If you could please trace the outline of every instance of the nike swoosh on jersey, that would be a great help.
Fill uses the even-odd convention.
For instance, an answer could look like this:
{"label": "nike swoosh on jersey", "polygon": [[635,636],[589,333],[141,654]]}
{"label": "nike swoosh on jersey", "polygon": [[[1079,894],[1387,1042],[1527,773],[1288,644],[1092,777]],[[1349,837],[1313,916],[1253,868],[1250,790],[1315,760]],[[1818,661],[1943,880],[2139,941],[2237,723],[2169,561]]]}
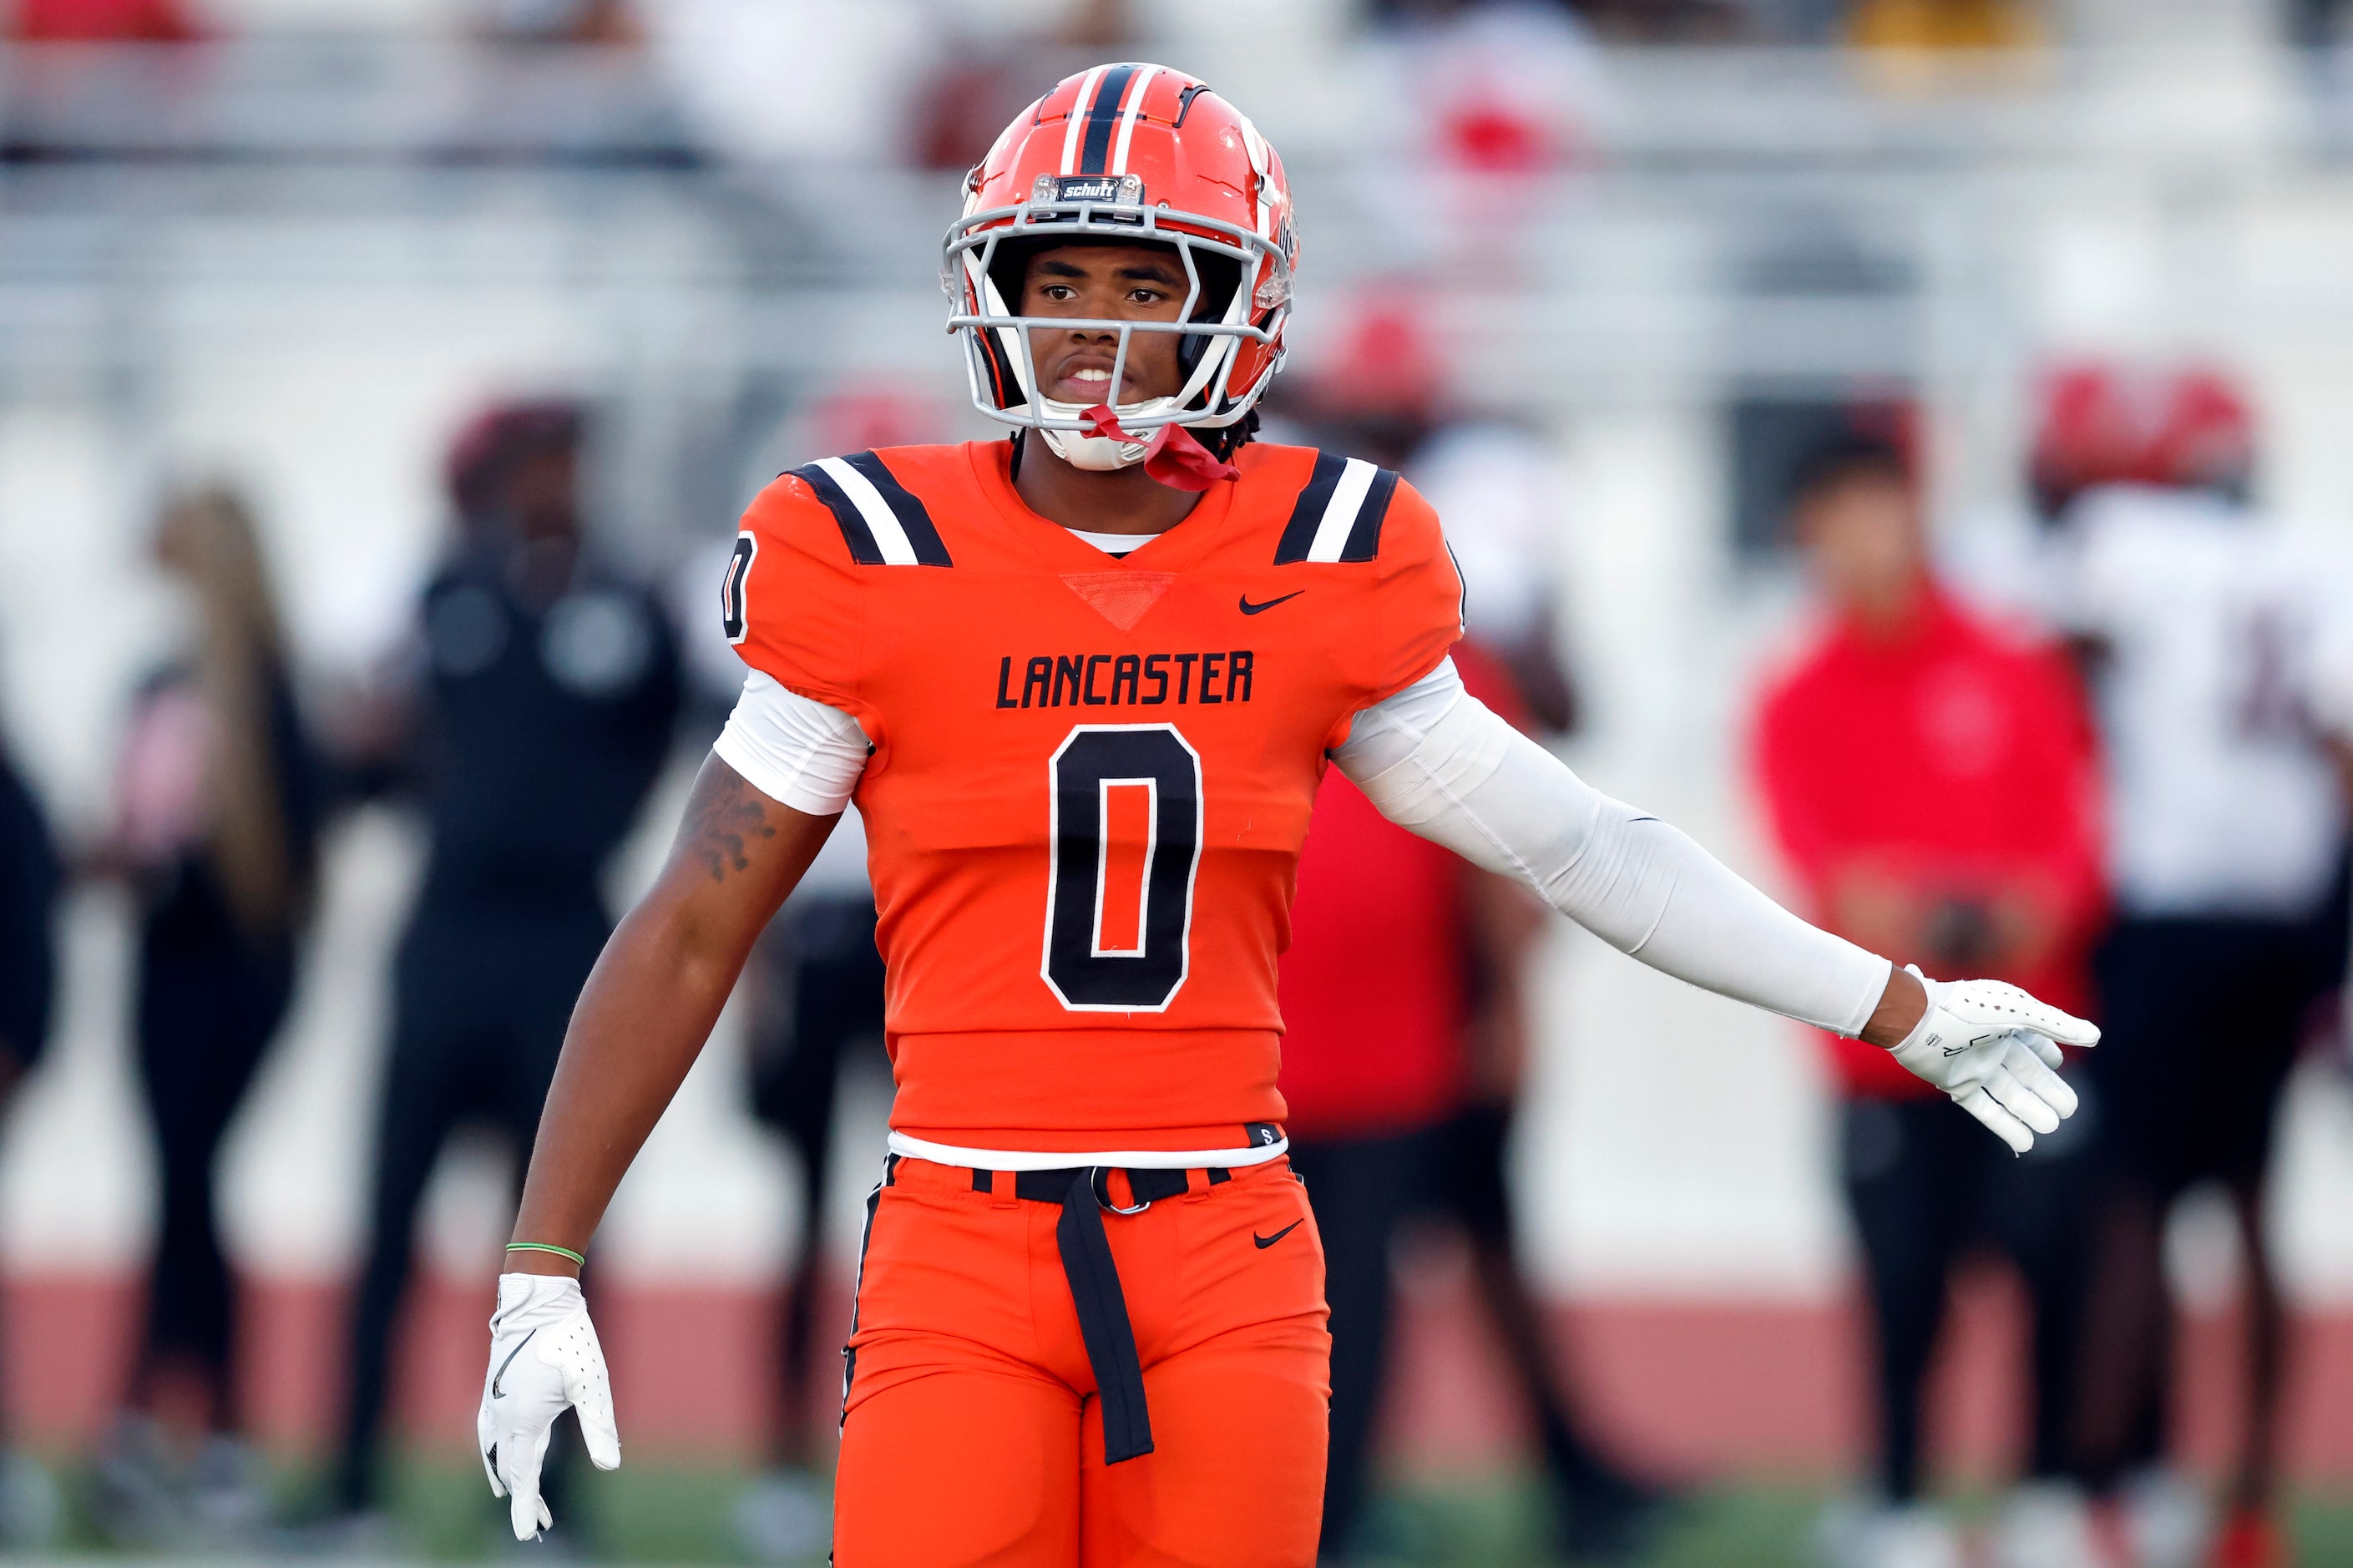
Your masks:
{"label": "nike swoosh on jersey", "polygon": [[1260,1236],[1253,1232],[1253,1242],[1260,1250],[1271,1247],[1304,1221],[1295,1220],[1270,1237]]}
{"label": "nike swoosh on jersey", "polygon": [[501,1384],[504,1373],[536,1332],[535,1328],[527,1331],[524,1337],[501,1363],[491,1381],[491,1395],[494,1399],[503,1397],[503,1391]]}
{"label": "nike swoosh on jersey", "polygon": [[1252,604],[1244,593],[1240,598],[1240,609],[1246,616],[1255,616],[1298,596],[1306,591],[1302,589],[1260,604]]}

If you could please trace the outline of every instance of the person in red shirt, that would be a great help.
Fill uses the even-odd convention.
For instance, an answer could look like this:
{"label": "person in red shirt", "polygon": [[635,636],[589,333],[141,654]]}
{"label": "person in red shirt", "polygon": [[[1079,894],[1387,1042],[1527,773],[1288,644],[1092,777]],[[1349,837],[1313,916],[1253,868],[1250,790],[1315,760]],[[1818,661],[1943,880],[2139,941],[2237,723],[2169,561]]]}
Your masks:
{"label": "person in red shirt", "polygon": [[[1622,1469],[1587,1432],[1520,1268],[1503,1156],[1526,1052],[1525,973],[1543,913],[1521,889],[1390,823],[1335,769],[1320,786],[1293,910],[1293,944],[1282,961],[1279,996],[1287,1028],[1280,1086],[1290,1113],[1293,1164],[1313,1185],[1323,1237],[1333,1340],[1331,1426],[1322,1533],[1325,1561],[1343,1560],[1363,1515],[1389,1344],[1391,1246],[1403,1221],[1425,1207],[1461,1226],[1471,1244],[1480,1296],[1529,1395],[1547,1468],[1566,1510],[1557,1534],[1576,1561],[1621,1561],[1648,1539],[1662,1494]],[[1503,659],[1469,638],[1452,651],[1467,689],[1525,731],[1534,722]]]}
{"label": "person in red shirt", "polygon": [[1471,910],[1488,877],[1441,847],[1394,826],[1335,768],[1324,775],[1300,861],[1290,948],[1282,960],[1278,998],[1286,1026],[1280,1085],[1288,1110],[1294,1167],[1311,1185],[1324,1247],[1325,1297],[1332,1309],[1331,1422],[1321,1527],[1322,1562],[1345,1562],[1368,1498],[1374,1434],[1388,1358],[1392,1306],[1390,1256],[1398,1227],[1429,1195],[1437,1130],[1462,1101],[1466,1066],[1462,1044],[1472,1005],[1466,967]]}
{"label": "person in red shirt", "polygon": [[[1808,647],[1764,691],[1754,734],[1756,771],[1776,834],[1826,928],[1907,961],[1986,972],[2079,1010],[2088,1003],[2088,949],[2103,910],[2095,768],[2085,700],[2061,651],[2015,637],[1954,602],[1932,575],[1917,495],[1904,455],[1890,442],[1856,435],[1828,444],[1800,467],[1793,521],[1829,613]],[[1999,1156],[1881,1048],[1824,1036],[1827,1058],[1843,1100],[1842,1177],[1861,1244],[1878,1341],[1879,1489],[1887,1509],[1871,1527],[1901,1535],[1945,1532],[1934,1512],[1919,1509],[1921,1388],[1944,1316],[1948,1272],[1965,1247],[1989,1239],[2018,1264],[2032,1300],[2035,1398],[2029,1471],[2038,1480],[2063,1476],[2080,1318],[2082,1237],[2073,1169],[2085,1156],[2072,1127],[2018,1161]]]}

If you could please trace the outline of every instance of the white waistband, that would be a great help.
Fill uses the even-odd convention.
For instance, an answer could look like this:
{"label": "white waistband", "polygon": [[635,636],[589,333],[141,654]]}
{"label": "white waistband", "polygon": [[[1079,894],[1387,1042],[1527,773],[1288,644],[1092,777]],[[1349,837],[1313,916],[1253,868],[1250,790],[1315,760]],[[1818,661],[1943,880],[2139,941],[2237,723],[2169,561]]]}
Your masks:
{"label": "white waistband", "polygon": [[1287,1153],[1288,1137],[1278,1133],[1273,1143],[1194,1151],[1020,1152],[969,1148],[932,1142],[892,1131],[888,1134],[888,1151],[896,1155],[977,1169],[1013,1171],[1057,1170],[1086,1166],[1151,1169],[1185,1169],[1207,1167],[1246,1167],[1271,1161]]}

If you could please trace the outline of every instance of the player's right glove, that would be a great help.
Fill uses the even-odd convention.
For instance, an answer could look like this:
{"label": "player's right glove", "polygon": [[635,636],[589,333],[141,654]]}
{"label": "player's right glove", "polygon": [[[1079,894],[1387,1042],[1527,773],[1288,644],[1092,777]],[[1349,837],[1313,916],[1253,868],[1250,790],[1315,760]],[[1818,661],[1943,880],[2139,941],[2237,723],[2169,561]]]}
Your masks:
{"label": "player's right glove", "polygon": [[2059,1045],[2090,1047],[2101,1038],[2097,1026],[2049,1006],[2018,987],[1999,981],[1937,982],[1907,966],[1927,990],[1927,1008],[1913,1032],[1890,1050],[1901,1066],[1940,1089],[2021,1154],[2031,1148],[2034,1135],[2052,1133],[2078,1107],[2078,1096],[2055,1071],[2064,1060]]}
{"label": "player's right glove", "polygon": [[491,1321],[491,1355],[478,1421],[478,1441],[494,1496],[510,1498],[511,1521],[517,1541],[529,1541],[554,1521],[540,1493],[540,1476],[553,1422],[567,1407],[575,1407],[591,1462],[607,1471],[619,1467],[620,1452],[607,1367],[577,1279],[511,1272],[499,1277],[499,1307]]}

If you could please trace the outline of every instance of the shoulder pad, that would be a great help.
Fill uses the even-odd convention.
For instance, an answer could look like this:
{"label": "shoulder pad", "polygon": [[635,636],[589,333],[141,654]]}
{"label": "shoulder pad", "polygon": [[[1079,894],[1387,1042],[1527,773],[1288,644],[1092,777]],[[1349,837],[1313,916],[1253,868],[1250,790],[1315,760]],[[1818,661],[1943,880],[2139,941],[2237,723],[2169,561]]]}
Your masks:
{"label": "shoulder pad", "polygon": [[877,454],[871,450],[846,457],[825,458],[788,472],[807,484],[833,514],[854,562],[861,565],[952,566],[952,560],[923,503],[897,479]]}
{"label": "shoulder pad", "polygon": [[1399,476],[1360,458],[1345,458],[1328,452],[1319,452],[1306,485],[1300,490],[1275,552],[1274,563],[1373,562],[1377,552],[1380,534]]}

